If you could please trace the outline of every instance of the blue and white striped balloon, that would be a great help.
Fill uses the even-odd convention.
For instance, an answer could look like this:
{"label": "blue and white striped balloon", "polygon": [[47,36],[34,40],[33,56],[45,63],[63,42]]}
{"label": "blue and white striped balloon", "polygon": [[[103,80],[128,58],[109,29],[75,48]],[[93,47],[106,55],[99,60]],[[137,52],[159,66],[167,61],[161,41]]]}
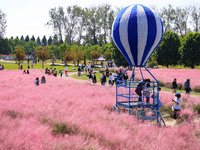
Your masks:
{"label": "blue and white striped balloon", "polygon": [[154,11],[147,7],[142,5],[136,4],[138,5],[132,5],[124,8],[118,15],[115,20],[113,24],[112,36],[115,43],[123,55],[131,66],[135,65],[136,66],[144,66],[149,58],[155,50],[159,44],[162,38],[163,34],[163,26],[162,21],[158,14],[157,15]]}

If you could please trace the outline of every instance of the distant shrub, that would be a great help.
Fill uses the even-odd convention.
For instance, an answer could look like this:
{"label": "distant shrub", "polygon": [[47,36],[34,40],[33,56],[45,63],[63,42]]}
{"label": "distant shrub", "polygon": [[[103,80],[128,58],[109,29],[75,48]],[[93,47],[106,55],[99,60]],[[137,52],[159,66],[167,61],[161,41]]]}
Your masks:
{"label": "distant shrub", "polygon": [[69,135],[77,134],[78,130],[78,129],[75,125],[71,125],[62,123],[57,123],[53,125],[53,129],[52,132],[54,135],[61,134],[71,134]]}
{"label": "distant shrub", "polygon": [[200,115],[200,104],[196,105],[194,105],[193,109],[194,111],[199,113]]}
{"label": "distant shrub", "polygon": [[168,82],[167,84],[166,82],[164,86],[168,88],[171,88],[171,83]]}
{"label": "distant shrub", "polygon": [[194,92],[200,93],[200,86],[195,86],[194,90],[193,88]]}
{"label": "distant shrub", "polygon": [[159,81],[159,86],[165,86],[165,83],[163,81]]}
{"label": "distant shrub", "polygon": [[179,83],[178,84],[177,88],[180,90],[184,89],[183,88],[183,85]]}
{"label": "distant shrub", "polygon": [[14,119],[17,118],[22,118],[22,114],[18,113],[20,112],[14,111],[8,111],[8,115],[12,118]]}
{"label": "distant shrub", "polygon": [[148,66],[151,68],[155,68],[153,67],[157,66],[157,62],[156,61],[152,61],[148,63]]}

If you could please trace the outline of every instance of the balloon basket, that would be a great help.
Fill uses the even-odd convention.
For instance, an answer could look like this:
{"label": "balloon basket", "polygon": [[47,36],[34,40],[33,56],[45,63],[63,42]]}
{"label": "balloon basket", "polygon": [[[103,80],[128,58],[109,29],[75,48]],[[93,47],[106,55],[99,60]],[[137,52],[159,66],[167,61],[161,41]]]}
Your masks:
{"label": "balloon basket", "polygon": [[[134,69],[133,69],[129,80],[122,80],[123,75],[128,71],[130,75],[129,66],[128,69],[117,79],[116,84],[116,105],[113,105],[113,111],[115,111],[119,113],[122,112],[127,112],[131,115],[135,115],[138,119],[147,120],[157,120],[157,124],[160,125],[162,124],[165,125],[165,123],[159,111],[160,105],[161,104],[159,98],[159,83],[157,80],[150,72],[146,67],[134,67]],[[137,78],[138,76],[138,71],[139,73],[141,78],[137,79],[136,80],[135,74],[136,76],[136,69],[138,69],[137,74]],[[144,70],[145,72],[145,77],[144,74]]]}

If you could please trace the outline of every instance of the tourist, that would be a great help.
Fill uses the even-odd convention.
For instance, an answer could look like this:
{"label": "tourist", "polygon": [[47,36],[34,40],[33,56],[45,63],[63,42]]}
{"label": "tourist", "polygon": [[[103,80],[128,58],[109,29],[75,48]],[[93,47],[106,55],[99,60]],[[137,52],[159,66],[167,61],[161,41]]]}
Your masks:
{"label": "tourist", "polygon": [[27,74],[29,74],[29,70],[27,70]]}
{"label": "tourist", "polygon": [[65,76],[69,76],[67,74],[68,68],[67,70],[67,65],[65,65]]}
{"label": "tourist", "polygon": [[123,78],[125,85],[127,85],[128,75],[127,71],[123,76]]}
{"label": "tourist", "polygon": [[190,86],[190,79],[188,78],[185,82],[184,84],[185,88],[186,94],[190,94],[191,89]]}
{"label": "tourist", "polygon": [[93,78],[92,82],[95,83],[97,82],[96,77],[96,72],[93,73]]}
{"label": "tourist", "polygon": [[138,101],[141,102],[142,102],[142,91],[144,87],[145,83],[142,79],[141,83],[140,81],[137,86],[135,91],[138,96],[139,96]]}
{"label": "tourist", "polygon": [[44,76],[42,76],[41,81],[41,83],[46,83],[46,80]]}
{"label": "tourist", "polygon": [[116,85],[116,81],[118,77],[117,71],[114,71],[114,73],[112,75],[114,79],[113,84],[115,83]]}
{"label": "tourist", "polygon": [[34,85],[39,85],[39,78],[37,76],[34,82],[36,84]]}
{"label": "tourist", "polygon": [[93,76],[92,75],[92,70],[91,72],[90,70],[89,75],[85,75],[88,76],[88,81],[90,82],[92,80]]}
{"label": "tourist", "polygon": [[149,103],[150,99],[150,94],[152,90],[150,88],[150,83],[146,83],[146,86],[144,88],[144,95],[146,98],[146,103]]}
{"label": "tourist", "polygon": [[106,81],[106,76],[102,70],[100,80],[102,85],[105,85]]}
{"label": "tourist", "polygon": [[109,85],[113,85],[114,79],[113,75],[111,74],[113,73],[109,73],[108,82]]}
{"label": "tourist", "polygon": [[24,69],[23,74],[26,74],[26,70],[25,71]]}
{"label": "tourist", "polygon": [[177,82],[175,77],[174,80],[172,83],[173,92],[175,95],[177,87]]}
{"label": "tourist", "polygon": [[181,94],[182,93],[178,92],[174,95],[177,97],[171,100],[174,102],[174,105],[172,106],[173,118],[176,119],[178,118],[180,113],[181,107],[180,103],[181,105]]}
{"label": "tourist", "polygon": [[81,74],[81,69],[79,65],[78,70],[78,76],[82,75]]}
{"label": "tourist", "polygon": [[60,72],[60,77],[62,77],[63,71],[63,69],[61,69]]}

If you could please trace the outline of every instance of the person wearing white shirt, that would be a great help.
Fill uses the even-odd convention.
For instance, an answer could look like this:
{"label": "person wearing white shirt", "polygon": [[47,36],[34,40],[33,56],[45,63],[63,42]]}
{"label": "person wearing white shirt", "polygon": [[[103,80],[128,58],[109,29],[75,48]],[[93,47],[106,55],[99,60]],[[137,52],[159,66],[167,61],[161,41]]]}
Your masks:
{"label": "person wearing white shirt", "polygon": [[182,93],[178,92],[174,95],[177,97],[171,100],[175,103],[174,104],[172,107],[173,114],[173,118],[176,119],[180,116],[179,115],[181,108],[181,94]]}

